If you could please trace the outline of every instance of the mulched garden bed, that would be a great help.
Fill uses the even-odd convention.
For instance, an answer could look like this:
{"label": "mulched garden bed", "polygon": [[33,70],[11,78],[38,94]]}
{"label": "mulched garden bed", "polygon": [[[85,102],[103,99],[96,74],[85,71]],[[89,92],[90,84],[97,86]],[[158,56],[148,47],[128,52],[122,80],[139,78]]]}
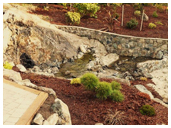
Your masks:
{"label": "mulched garden bed", "polygon": [[[37,75],[30,73],[29,74],[21,73],[22,79],[30,79],[32,83],[36,84],[37,86],[41,86],[51,88],[56,92],[58,98],[60,99],[68,105],[71,116],[72,124],[75,125],[93,125],[96,123],[101,123],[108,124],[108,123],[113,115],[118,112],[117,116],[117,120],[115,124],[119,124],[136,125],[140,124],[141,125],[150,125],[163,124],[168,124],[168,108],[167,108],[156,102],[147,98],[140,97],[140,96],[136,94],[139,92],[133,85],[138,83],[133,81],[131,82],[131,86],[123,85],[122,83],[122,87],[121,92],[124,94],[125,98],[123,102],[114,102],[109,99],[103,101],[97,98],[96,97],[94,92],[86,90],[83,85],[71,85],[69,80],[56,78]],[[150,117],[143,115],[139,112],[140,107],[145,104],[148,104],[153,106],[156,112],[156,116]],[[50,110],[45,111],[46,106],[42,106],[43,110],[43,111],[40,112],[47,117],[48,113],[46,112]],[[148,83],[152,83],[150,79],[146,81],[137,82],[142,84],[142,85],[146,85]],[[101,79],[101,81],[105,81],[110,82],[113,80],[109,79]],[[153,96],[159,98],[158,92],[157,94]],[[50,106],[49,105],[46,101],[46,105]]]}
{"label": "mulched garden bed", "polygon": [[[121,15],[122,11],[121,7],[117,7],[116,11],[119,15],[118,23],[115,24],[115,29],[110,31],[111,32],[126,35],[130,35],[140,37],[145,37],[164,38],[168,39],[168,13],[167,15],[166,11],[162,12],[157,11],[158,15],[157,19],[156,17],[155,19],[152,15],[155,10],[156,12],[156,8],[152,6],[145,6],[145,13],[149,16],[149,20],[144,22],[143,23],[143,28],[141,32],[140,31],[140,26],[141,22],[140,17],[138,17],[134,15],[134,11],[135,11],[132,5],[128,5],[126,4],[124,8],[124,25],[125,26],[121,27]],[[59,25],[70,25],[70,24],[66,22],[66,20],[65,13],[70,10],[69,7],[66,9],[61,5],[48,4],[49,8],[49,10],[45,10],[44,8],[45,4],[33,4],[37,6],[36,10],[30,13],[47,16],[49,16],[48,22]],[[108,18],[109,20],[109,17],[108,12],[113,10],[113,7],[111,6],[105,6],[101,5],[101,9],[97,12],[97,17],[99,18],[91,18],[88,16],[86,16],[82,18],[80,24],[77,26],[83,27],[97,29],[99,30],[103,28],[109,28],[109,21],[105,19]],[[137,28],[133,29],[130,29],[126,28],[126,24],[131,18],[135,18],[138,20],[138,24]],[[156,25],[158,26],[154,29],[152,29],[148,28],[148,24],[152,22],[153,23],[158,22],[156,21],[160,21],[163,25]]]}

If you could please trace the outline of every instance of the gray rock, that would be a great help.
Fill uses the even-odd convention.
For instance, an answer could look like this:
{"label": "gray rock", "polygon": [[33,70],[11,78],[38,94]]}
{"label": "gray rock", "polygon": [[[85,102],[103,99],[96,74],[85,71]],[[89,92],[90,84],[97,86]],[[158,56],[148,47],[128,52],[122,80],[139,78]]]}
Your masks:
{"label": "gray rock", "polygon": [[59,119],[58,114],[55,113],[53,114],[52,115],[48,117],[47,121],[48,121],[50,125],[56,125],[58,121],[58,117]]}
{"label": "gray rock", "polygon": [[36,72],[40,72],[41,71],[39,67],[38,66],[34,66],[32,69],[32,71]]}
{"label": "gray rock", "polygon": [[151,79],[154,77],[149,73],[145,71],[142,71],[144,77]]}
{"label": "gray rock", "polygon": [[20,73],[13,70],[5,69],[3,69],[3,76],[9,77],[10,79],[16,82],[18,81],[22,81],[22,79]]}
{"label": "gray rock", "polygon": [[148,21],[149,20],[149,16],[148,18],[147,14],[144,13],[143,17],[143,21]]}
{"label": "gray rock", "polygon": [[79,52],[78,55],[78,59],[82,58],[84,54],[85,53]]}
{"label": "gray rock", "polygon": [[16,67],[22,72],[26,72],[27,71],[25,67],[21,64],[17,64]]}
{"label": "gray rock", "polygon": [[86,47],[85,45],[80,45],[80,50],[82,53],[86,53],[87,52]]}
{"label": "gray rock", "polygon": [[149,95],[151,99],[154,99],[154,97],[150,91],[146,89],[143,85],[134,85],[138,90]]}
{"label": "gray rock", "polygon": [[166,104],[161,100],[157,98],[154,98],[153,100],[159,103],[168,108],[168,105]]}
{"label": "gray rock", "polygon": [[60,118],[64,119],[65,121],[65,125],[72,125],[70,114],[68,107],[63,101],[57,98],[56,97],[55,102],[52,106],[54,107],[51,107],[52,110],[57,112]]}
{"label": "gray rock", "polygon": [[156,54],[156,58],[158,59],[162,59],[163,57],[163,53],[164,52],[160,51]]}
{"label": "gray rock", "polygon": [[90,61],[87,65],[87,69],[89,70],[93,68],[95,65],[95,61]]}
{"label": "gray rock", "polygon": [[44,118],[43,117],[40,113],[37,113],[37,114],[33,120],[33,123],[38,125],[42,125],[43,123]]}
{"label": "gray rock", "polygon": [[59,72],[59,69],[57,67],[53,67],[51,70],[51,71],[53,74]]}

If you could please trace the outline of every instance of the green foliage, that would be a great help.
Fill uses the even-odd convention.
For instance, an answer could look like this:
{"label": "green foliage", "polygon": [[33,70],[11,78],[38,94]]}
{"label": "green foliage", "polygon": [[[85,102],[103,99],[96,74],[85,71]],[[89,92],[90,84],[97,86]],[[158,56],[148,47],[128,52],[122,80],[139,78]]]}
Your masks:
{"label": "green foliage", "polygon": [[139,10],[135,10],[137,11],[134,11],[134,15],[139,16],[141,15],[141,12]]}
{"label": "green foliage", "polygon": [[99,80],[94,74],[90,73],[86,73],[79,79],[81,79],[81,83],[89,90],[95,90],[95,89],[97,86],[99,82]]}
{"label": "green foliage", "polygon": [[117,81],[112,81],[111,86],[112,90],[120,90],[122,88],[120,84],[121,83],[115,82]]}
{"label": "green foliage", "polygon": [[78,24],[76,25],[80,24],[80,18],[81,18],[80,14],[76,12],[72,12],[68,11],[66,14],[67,20],[67,22],[71,22],[73,24]]}
{"label": "green foliage", "polygon": [[156,18],[158,17],[157,11],[154,11],[152,16]]}
{"label": "green foliage", "polygon": [[140,113],[144,115],[150,116],[154,116],[155,114],[155,110],[152,106],[148,105],[143,105],[140,109]]}
{"label": "green foliage", "polygon": [[155,5],[157,9],[157,11],[162,12],[166,11],[165,10],[163,6],[163,4],[157,4]]}
{"label": "green foliage", "polygon": [[124,95],[118,90],[113,90],[110,96],[110,98],[114,101],[118,102],[122,102],[124,99]]}
{"label": "green foliage", "polygon": [[164,24],[159,21],[156,21],[155,24],[162,25]]}
{"label": "green foliage", "polygon": [[10,69],[10,71],[13,67],[11,64],[6,61],[3,65],[4,68],[6,69]]}
{"label": "green foliage", "polygon": [[70,84],[81,84],[81,82],[80,78],[75,78],[71,80]]}
{"label": "green foliage", "polygon": [[128,21],[126,25],[128,29],[129,28],[132,29],[137,27],[138,23],[139,22],[135,19],[130,19],[132,20]]}
{"label": "green foliage", "polygon": [[89,17],[93,17],[97,18],[97,15],[96,14],[99,9],[100,11],[100,5],[99,7],[97,3],[76,3],[72,5],[74,6],[73,7],[77,10],[75,11],[81,14],[81,18],[82,17],[88,14],[91,16]]}
{"label": "green foliage", "polygon": [[151,29],[156,28],[156,25],[153,23],[149,23],[149,26],[147,26]]}
{"label": "green foliage", "polygon": [[96,90],[96,94],[97,98],[103,99],[101,100],[107,99],[107,97],[111,95],[112,91],[112,89],[110,85],[110,83],[106,82],[99,82],[98,87],[97,85],[95,92]]}

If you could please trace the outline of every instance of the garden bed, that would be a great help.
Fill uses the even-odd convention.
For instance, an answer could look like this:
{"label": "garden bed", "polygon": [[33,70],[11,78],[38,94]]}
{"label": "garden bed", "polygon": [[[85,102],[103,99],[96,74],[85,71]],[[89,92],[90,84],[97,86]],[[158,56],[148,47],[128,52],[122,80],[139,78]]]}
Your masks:
{"label": "garden bed", "polygon": [[[30,79],[32,83],[37,84],[35,85],[51,88],[56,92],[57,97],[67,104],[68,105],[71,116],[72,124],[75,125],[93,125],[96,123],[101,123],[108,124],[107,120],[106,122],[104,121],[110,118],[106,116],[109,114],[113,114],[113,115],[117,112],[121,112],[117,116],[121,117],[120,122],[115,124],[139,125],[137,124],[144,125],[169,124],[168,123],[168,108],[167,108],[156,102],[152,100],[141,97],[136,93],[140,92],[132,85],[136,84],[140,84],[145,85],[148,83],[152,83],[152,82],[149,78],[148,81],[133,81],[131,82],[131,86],[125,85],[122,84],[122,87],[121,92],[124,94],[125,98],[123,102],[114,102],[109,99],[103,101],[97,98],[96,97],[94,92],[86,90],[84,86],[82,85],[71,85],[69,80],[50,77],[42,76],[41,75],[29,74],[21,73],[22,79]],[[154,107],[156,114],[155,116],[149,117],[145,115],[143,115],[139,112],[140,106],[147,104],[148,104]],[[147,88],[153,93],[154,97],[158,98],[162,98],[151,88]],[[43,106],[42,107],[43,111],[39,110],[46,118],[48,114],[49,113],[46,112],[50,110],[45,110]],[[105,81],[110,82],[113,80],[109,79],[101,79],[101,81]],[[50,101],[55,99],[51,98],[53,99],[48,99],[50,104]],[[47,106],[47,102],[45,106]]]}
{"label": "garden bed", "polygon": [[[121,27],[121,15],[122,11],[121,7],[117,7],[116,11],[119,15],[118,23],[115,24],[115,28],[112,32],[125,35],[130,35],[140,37],[146,37],[163,38],[167,39],[168,37],[168,13],[167,15],[166,11],[162,12],[157,11],[158,15],[157,19],[156,17],[155,19],[152,15],[155,10],[156,12],[156,8],[152,6],[145,6],[145,12],[149,18],[149,20],[143,22],[143,27],[141,33],[140,30],[140,26],[141,22],[140,17],[134,15],[134,12],[135,10],[132,5],[130,5],[126,4],[124,10],[124,25],[125,26]],[[32,13],[45,16],[46,16],[50,17],[45,19],[54,24],[61,25],[70,25],[70,24],[66,22],[66,20],[65,13],[70,10],[69,7],[66,9],[61,5],[48,4],[49,8],[47,11],[44,7],[46,5],[44,4],[33,4],[37,6],[37,7]],[[109,18],[108,12],[113,10],[113,7],[111,6],[105,6],[101,5],[101,7],[100,11],[97,12],[97,18],[90,18],[89,16],[85,16],[82,18],[81,19],[80,24],[77,26],[95,29],[99,30],[105,28],[105,29],[109,28],[109,21],[105,19]],[[126,24],[131,18],[135,18],[138,20],[138,24],[137,28],[133,29],[130,29],[126,28]],[[148,28],[149,23],[153,23],[157,22],[159,21],[164,25],[156,25],[158,26],[154,29],[152,29]]]}

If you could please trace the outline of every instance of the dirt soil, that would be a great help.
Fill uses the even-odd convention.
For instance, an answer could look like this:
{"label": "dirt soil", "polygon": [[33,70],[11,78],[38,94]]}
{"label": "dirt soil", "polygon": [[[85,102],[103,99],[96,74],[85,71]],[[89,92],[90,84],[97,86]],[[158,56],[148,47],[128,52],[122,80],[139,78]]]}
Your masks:
{"label": "dirt soil", "polygon": [[[56,92],[58,98],[59,98],[65,103],[68,105],[71,116],[72,124],[75,125],[95,125],[93,124],[98,123],[111,124],[108,122],[110,122],[114,119],[114,115],[115,113],[119,113],[115,119],[115,124],[139,125],[150,125],[163,124],[168,124],[168,108],[167,108],[156,102],[147,98],[143,97],[139,95],[138,94],[139,91],[132,85],[140,83],[145,86],[148,83],[152,83],[152,81],[151,80],[145,81],[131,81],[131,86],[125,85],[122,84],[122,88],[121,91],[124,95],[124,101],[122,102],[114,102],[109,99],[103,101],[97,98],[96,99],[95,92],[94,92],[86,90],[83,85],[71,85],[69,80],[43,76],[30,73],[29,74],[21,73],[22,79],[30,79],[32,83],[36,84],[37,86],[41,86],[51,88]],[[147,104],[148,104],[154,107],[156,114],[155,116],[149,117],[145,115],[143,115],[139,112],[140,106]],[[42,113],[42,115],[46,116],[45,119],[50,115],[49,106],[49,105],[54,99],[52,98],[42,106],[42,110],[38,110]],[[150,88],[155,97],[162,99],[161,98],[157,92],[156,92],[151,88]],[[106,81],[111,83],[112,79],[101,79],[101,81]]]}
{"label": "dirt soil", "polygon": [[[164,12],[157,11],[158,15],[157,19],[156,17],[155,19],[152,15],[155,10],[156,12],[156,8],[152,6],[145,6],[145,12],[149,18],[149,20],[143,22],[143,27],[141,33],[140,30],[140,26],[141,22],[140,17],[134,15],[134,12],[135,10],[132,5],[130,5],[126,4],[124,8],[124,23],[123,27],[119,24],[121,24],[121,19],[122,11],[121,7],[117,7],[116,11],[119,15],[119,17],[118,22],[115,23],[114,28],[113,30],[110,30],[109,21],[109,16],[108,12],[111,11],[112,13],[113,7],[111,6],[105,6],[101,5],[101,9],[97,12],[97,17],[99,18],[90,18],[89,16],[85,16],[81,18],[81,21],[79,25],[77,26],[95,29],[101,30],[99,29],[104,29],[110,32],[126,35],[130,35],[140,37],[145,37],[164,38],[168,39],[168,12],[167,14],[165,10]],[[29,13],[31,13],[50,17],[49,18],[45,19],[54,24],[61,25],[70,25],[70,23],[67,23],[66,20],[65,13],[71,9],[69,7],[66,9],[61,5],[48,4],[49,8],[48,10],[44,9],[45,4],[35,4],[33,5],[37,5],[37,9],[36,7],[35,11]],[[130,29],[126,28],[126,24],[131,18],[135,18],[138,20],[138,24],[137,28],[133,29]],[[152,22],[153,23],[158,22],[156,21],[160,21],[163,25],[156,25],[158,26],[154,29],[152,29],[148,28],[148,24]]]}

